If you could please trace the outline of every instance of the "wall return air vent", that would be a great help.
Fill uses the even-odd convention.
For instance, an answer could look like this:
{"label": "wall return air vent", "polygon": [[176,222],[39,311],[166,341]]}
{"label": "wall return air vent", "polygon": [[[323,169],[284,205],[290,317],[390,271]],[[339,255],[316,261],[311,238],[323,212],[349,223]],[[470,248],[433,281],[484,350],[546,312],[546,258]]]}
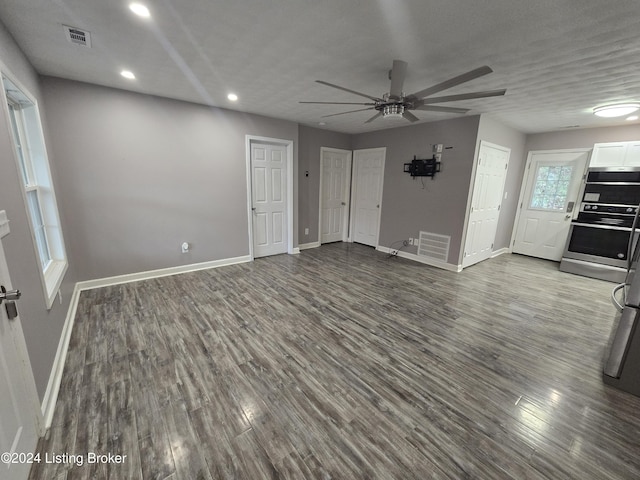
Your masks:
{"label": "wall return air vent", "polygon": [[419,231],[418,256],[427,257],[445,262],[447,262],[448,258],[450,243],[450,236],[441,235],[429,232]]}
{"label": "wall return air vent", "polygon": [[81,29],[74,27],[63,25],[63,29],[64,29],[67,40],[73,44],[91,48],[91,42],[90,33]]}

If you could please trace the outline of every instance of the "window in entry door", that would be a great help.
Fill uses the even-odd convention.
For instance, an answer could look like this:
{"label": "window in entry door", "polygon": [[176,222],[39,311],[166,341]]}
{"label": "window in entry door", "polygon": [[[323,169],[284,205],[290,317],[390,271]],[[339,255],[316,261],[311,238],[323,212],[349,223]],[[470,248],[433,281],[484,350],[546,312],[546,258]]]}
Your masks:
{"label": "window in entry door", "polygon": [[541,210],[564,211],[568,193],[573,170],[573,166],[564,166],[540,165],[536,173],[536,179],[530,201],[529,209]]}

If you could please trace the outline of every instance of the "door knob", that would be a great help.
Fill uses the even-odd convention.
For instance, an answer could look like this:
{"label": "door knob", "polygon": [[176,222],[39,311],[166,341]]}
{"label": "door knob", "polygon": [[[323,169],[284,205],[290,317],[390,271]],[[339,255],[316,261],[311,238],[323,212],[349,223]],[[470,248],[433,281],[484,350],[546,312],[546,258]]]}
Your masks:
{"label": "door knob", "polygon": [[565,220],[567,220],[571,218],[571,215],[567,214],[565,217]]}
{"label": "door knob", "polygon": [[341,205],[344,206],[347,204],[345,202],[341,202]]}
{"label": "door knob", "polygon": [[10,301],[14,301],[20,299],[21,295],[21,293],[18,289],[14,290],[7,291],[5,287],[4,286],[0,286],[0,304],[5,300]]}

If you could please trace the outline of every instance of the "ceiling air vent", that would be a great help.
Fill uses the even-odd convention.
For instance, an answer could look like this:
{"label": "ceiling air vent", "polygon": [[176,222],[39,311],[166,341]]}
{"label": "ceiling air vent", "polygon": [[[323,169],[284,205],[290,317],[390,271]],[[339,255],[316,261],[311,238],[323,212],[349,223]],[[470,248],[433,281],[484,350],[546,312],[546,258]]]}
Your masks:
{"label": "ceiling air vent", "polygon": [[74,44],[86,47],[91,47],[91,43],[90,32],[86,31],[73,27],[63,25],[64,30],[68,41]]}

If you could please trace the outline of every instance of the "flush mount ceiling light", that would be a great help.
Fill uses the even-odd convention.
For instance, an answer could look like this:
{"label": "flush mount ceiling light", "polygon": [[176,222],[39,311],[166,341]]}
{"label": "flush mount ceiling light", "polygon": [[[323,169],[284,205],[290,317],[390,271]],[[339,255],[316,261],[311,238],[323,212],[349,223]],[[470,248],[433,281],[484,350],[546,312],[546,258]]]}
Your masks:
{"label": "flush mount ceiling light", "polygon": [[227,96],[228,100],[232,101],[236,101],[238,100],[238,96],[237,95],[233,93],[229,93]]}
{"label": "flush mount ceiling light", "polygon": [[150,17],[150,12],[148,8],[144,5],[139,3],[130,3],[129,8],[132,12],[141,17],[147,18]]}
{"label": "flush mount ceiling light", "polygon": [[628,115],[634,112],[640,108],[640,104],[636,103],[629,103],[625,104],[607,105],[605,106],[597,107],[593,109],[594,114],[601,117],[610,118],[618,117]]}
{"label": "flush mount ceiling light", "polygon": [[122,77],[132,80],[136,78],[132,71],[126,70],[122,70],[120,73]]}

